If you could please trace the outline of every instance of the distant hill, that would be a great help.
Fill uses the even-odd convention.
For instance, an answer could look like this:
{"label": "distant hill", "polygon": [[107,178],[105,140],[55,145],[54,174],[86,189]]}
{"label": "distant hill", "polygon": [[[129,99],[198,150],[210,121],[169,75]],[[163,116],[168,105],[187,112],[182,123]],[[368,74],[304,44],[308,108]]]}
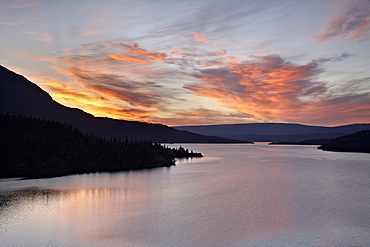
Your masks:
{"label": "distant hill", "polygon": [[155,142],[172,143],[224,143],[241,142],[225,138],[208,136],[177,130],[161,124],[152,124],[141,122],[118,120],[107,118],[101,118],[95,117],[79,109],[66,107],[54,101],[48,93],[44,91],[35,84],[31,82],[24,77],[13,72],[0,65],[0,113],[20,114],[20,115],[58,121],[64,123],[69,123],[86,133],[91,133],[101,137],[114,138],[128,138],[131,140],[149,140]]}
{"label": "distant hill", "polygon": [[300,142],[308,140],[329,139],[363,130],[370,129],[370,124],[356,124],[333,127],[313,126],[285,123],[252,123],[248,124],[240,124],[218,125],[190,126],[176,126],[175,129],[189,131],[200,134],[218,136],[228,138],[241,140],[269,142]]}
{"label": "distant hill", "polygon": [[364,130],[362,131],[356,132],[356,133],[338,137],[319,147],[317,148],[327,151],[351,152],[359,152],[370,153],[370,130]]}

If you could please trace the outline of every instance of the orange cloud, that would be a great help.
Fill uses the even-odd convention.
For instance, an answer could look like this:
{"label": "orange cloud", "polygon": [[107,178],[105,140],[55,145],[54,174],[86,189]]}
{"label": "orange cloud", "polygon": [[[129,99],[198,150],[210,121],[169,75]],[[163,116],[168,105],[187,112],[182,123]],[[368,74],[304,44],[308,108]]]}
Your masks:
{"label": "orange cloud", "polygon": [[198,117],[208,117],[212,114],[205,112],[188,112],[184,113],[178,113],[178,115],[185,116],[190,117],[188,116],[195,117],[193,116]]}
{"label": "orange cloud", "polygon": [[348,41],[354,41],[363,40],[370,29],[370,1],[364,1],[352,0],[354,1],[349,1],[346,5],[341,7],[329,20],[327,24],[323,33],[316,36],[316,40],[320,42],[325,41],[329,41],[336,37],[344,39]]}
{"label": "orange cloud", "polygon": [[[52,95],[53,99],[62,104],[67,106],[79,108],[95,116],[105,117],[109,117],[117,119],[128,119],[138,121],[151,121],[150,116],[158,111],[156,108],[144,107],[139,105],[133,106],[127,103],[123,103],[124,100],[130,101],[129,95],[125,98],[125,94],[120,94],[112,90],[106,89],[105,88],[93,85],[86,85],[80,81],[72,82],[62,82],[45,77],[32,77],[32,79],[39,82],[45,90],[46,90]],[[80,84],[85,87],[78,90],[76,89]],[[83,78],[88,80],[88,76],[84,75]],[[118,103],[113,99],[119,99]]]}
{"label": "orange cloud", "polygon": [[210,43],[212,42],[208,39],[207,39],[205,35],[201,33],[193,33],[193,34],[195,41],[199,42]]}
{"label": "orange cloud", "polygon": [[[213,124],[221,121],[224,123],[277,121],[319,124],[344,124],[359,120],[368,123],[370,112],[370,95],[365,93],[367,89],[360,91],[355,86],[351,90],[337,91],[333,88],[327,88],[325,83],[318,81],[327,63],[341,61],[351,55],[345,54],[337,57],[323,58],[301,65],[292,63],[276,55],[253,57],[248,61],[239,61],[235,58],[228,56],[226,50],[207,50],[178,48],[162,53],[150,51],[141,47],[137,44],[128,44],[106,42],[102,44],[87,44],[73,51],[71,56],[68,51],[54,59],[25,55],[29,59],[53,63],[52,67],[65,76],[70,76],[72,81],[67,82],[51,81],[42,83],[57,101],[71,107],[78,107],[94,115],[140,121],[157,122],[173,125],[198,124]],[[368,78],[359,79],[357,86],[368,83]],[[179,83],[186,83],[184,91]],[[215,100],[211,100],[197,97],[193,94]],[[201,106],[206,109],[195,109]]]}
{"label": "orange cloud", "polygon": [[257,119],[272,121],[321,121],[331,115],[338,114],[337,109],[339,106],[344,117],[355,113],[362,115],[364,120],[369,117],[365,115],[370,111],[369,105],[363,103],[370,101],[369,95],[365,94],[360,97],[361,100],[355,101],[355,97],[346,97],[351,104],[346,104],[337,97],[329,98],[329,91],[324,84],[314,80],[323,72],[320,62],[314,61],[305,65],[296,65],[284,60],[277,56],[267,56],[258,58],[254,61],[246,62],[231,63],[222,67],[210,69],[201,69],[200,73],[193,75],[200,80],[200,83],[188,85],[184,87],[201,96],[215,99],[223,106],[245,114],[253,116]]}
{"label": "orange cloud", "polygon": [[162,61],[166,59],[167,55],[163,53],[149,53],[144,55],[146,56],[146,57],[151,59],[158,60]]}
{"label": "orange cloud", "polygon": [[164,61],[167,56],[167,54],[163,53],[152,52],[148,52],[146,49],[139,47],[140,46],[136,43],[132,44],[114,43],[113,44],[114,46],[119,48],[123,48],[127,51],[132,54],[137,54],[142,56],[143,57],[155,60],[157,60]]}
{"label": "orange cloud", "polygon": [[109,57],[116,60],[128,62],[132,62],[138,64],[148,64],[149,62],[145,60],[132,56],[121,54],[117,54],[111,53],[109,54],[105,54]]}
{"label": "orange cloud", "polygon": [[161,97],[166,95],[165,89],[153,82],[147,82],[133,81],[128,79],[123,76],[118,75],[114,74],[103,74],[91,72],[86,74],[86,71],[71,69],[74,78],[82,85],[87,89],[108,98],[113,98],[130,104],[131,105],[137,105],[146,107],[151,108],[158,105],[166,99]]}
{"label": "orange cloud", "polygon": [[[61,103],[71,107],[77,107],[97,116],[107,116],[115,118],[125,118],[128,120],[147,121],[152,122],[151,116],[165,110],[171,100],[178,101],[174,97],[173,89],[165,88],[158,84],[153,82],[153,78],[162,77],[164,72],[160,65],[166,65],[165,61],[167,56],[165,53],[151,52],[136,45],[119,44],[124,48],[123,52],[112,52],[118,45],[109,43],[87,44],[71,51],[64,51],[62,56],[56,58],[44,57],[28,54],[22,54],[27,59],[53,63],[52,67],[58,72],[65,76],[69,76],[74,80],[66,82],[62,82],[45,78],[38,81],[45,89],[51,93],[52,97]],[[126,61],[126,63],[117,63],[117,61]],[[155,64],[155,60],[160,62]],[[110,50],[109,54],[106,50]],[[150,64],[152,66],[144,66]],[[137,113],[136,117],[133,113]]]}

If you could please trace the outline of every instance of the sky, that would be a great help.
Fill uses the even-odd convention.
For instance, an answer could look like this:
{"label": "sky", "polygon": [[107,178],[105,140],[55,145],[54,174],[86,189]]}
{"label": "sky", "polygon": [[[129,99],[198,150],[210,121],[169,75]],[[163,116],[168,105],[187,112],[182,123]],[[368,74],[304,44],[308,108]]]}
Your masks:
{"label": "sky", "polygon": [[370,123],[370,0],[247,0],[235,1],[197,0],[193,1],[179,0],[85,0],[18,0],[0,0],[0,64],[24,76],[50,94],[54,100],[66,106],[79,108],[96,116],[164,124],[169,126],[277,122],[283,122],[329,126],[357,123]]}

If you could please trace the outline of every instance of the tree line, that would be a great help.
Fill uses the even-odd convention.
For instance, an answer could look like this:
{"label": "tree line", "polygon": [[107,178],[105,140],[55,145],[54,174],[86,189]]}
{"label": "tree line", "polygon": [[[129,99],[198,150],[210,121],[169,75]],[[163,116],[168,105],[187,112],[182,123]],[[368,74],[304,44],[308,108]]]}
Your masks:
{"label": "tree line", "polygon": [[202,157],[202,154],[187,150],[181,147],[177,148],[172,148],[166,147],[158,143],[153,143],[149,141],[121,139],[108,139],[89,134],[85,134],[70,124],[17,115],[0,114],[0,177],[18,177],[35,178],[61,176],[66,175],[73,174],[97,172],[110,172],[168,166],[174,165],[175,158],[196,157]]}
{"label": "tree line", "polygon": [[353,134],[346,135],[335,138],[324,144],[317,148],[327,151],[351,152],[357,152],[370,153],[370,130],[362,130],[364,131],[360,131]]}

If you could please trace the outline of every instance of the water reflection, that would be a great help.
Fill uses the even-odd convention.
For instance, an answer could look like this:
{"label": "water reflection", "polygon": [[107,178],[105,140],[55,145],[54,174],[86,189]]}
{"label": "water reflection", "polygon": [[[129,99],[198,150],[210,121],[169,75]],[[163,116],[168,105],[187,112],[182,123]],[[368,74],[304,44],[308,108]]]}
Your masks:
{"label": "water reflection", "polygon": [[[28,188],[26,189],[3,192],[0,195],[1,206],[0,207],[0,231],[9,233],[13,235],[7,243],[11,245],[13,240],[19,237],[20,232],[16,231],[14,233],[12,227],[16,227],[21,222],[31,222],[28,226],[22,226],[22,236],[28,236],[28,240],[23,243],[30,241],[36,245],[45,245],[45,240],[41,234],[45,229],[45,233],[53,232],[53,236],[44,236],[46,239],[52,237],[51,243],[59,242],[65,243],[66,239],[73,237],[73,244],[84,244],[90,232],[99,232],[99,229],[112,222],[123,211],[128,210],[132,213],[133,211],[131,207],[136,203],[141,201],[152,194],[146,191],[123,188],[101,188],[61,190],[51,189]],[[135,216],[131,213],[130,217]],[[91,243],[91,239],[87,242]]]}
{"label": "water reflection", "polygon": [[348,155],[339,159],[334,153],[330,154],[307,147],[227,145],[201,145],[194,147],[189,144],[189,148],[206,154],[206,158],[180,161],[175,167],[133,172],[92,174],[49,179],[13,181],[7,180],[0,181],[0,237],[3,245],[25,245],[42,246],[46,245],[81,246],[230,246],[302,246],[365,245],[370,242],[370,235],[369,202],[370,204],[369,155]]}

